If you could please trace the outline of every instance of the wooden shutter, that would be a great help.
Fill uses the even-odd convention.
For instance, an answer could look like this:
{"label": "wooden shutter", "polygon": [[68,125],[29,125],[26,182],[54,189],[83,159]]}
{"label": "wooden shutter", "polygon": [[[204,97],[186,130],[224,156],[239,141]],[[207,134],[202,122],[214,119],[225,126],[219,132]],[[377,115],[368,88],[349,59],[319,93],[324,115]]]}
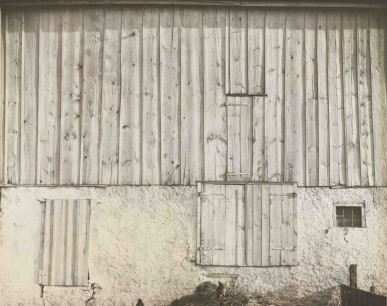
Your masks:
{"label": "wooden shutter", "polygon": [[245,266],[288,266],[297,264],[297,225],[296,184],[257,184],[253,183],[229,184],[199,183],[198,204],[198,263],[202,265]]}
{"label": "wooden shutter", "polygon": [[41,237],[40,267],[39,284],[44,285],[74,286],[87,285],[88,277],[88,247],[89,235],[90,213],[90,200],[68,200],[56,199],[54,200],[47,200],[43,205]]}

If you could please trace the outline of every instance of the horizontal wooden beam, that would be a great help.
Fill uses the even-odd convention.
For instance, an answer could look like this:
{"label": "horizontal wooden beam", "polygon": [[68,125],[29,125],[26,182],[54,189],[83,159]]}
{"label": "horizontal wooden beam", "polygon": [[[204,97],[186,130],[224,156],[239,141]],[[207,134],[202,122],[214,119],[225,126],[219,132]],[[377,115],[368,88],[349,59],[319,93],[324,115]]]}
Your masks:
{"label": "horizontal wooden beam", "polygon": [[153,0],[75,0],[0,0],[0,6],[10,7],[25,6],[58,6],[81,5],[167,5],[200,6],[212,6],[267,7],[289,7],[330,8],[387,8],[387,4],[385,1],[377,0],[370,1],[360,0],[356,1],[350,0],[340,0],[336,1],[328,0],[324,1],[318,0],[313,1],[301,0],[285,1],[287,0],[275,0],[271,1],[265,0],[236,1],[232,0],[207,1],[203,0],[159,0],[161,1]]}

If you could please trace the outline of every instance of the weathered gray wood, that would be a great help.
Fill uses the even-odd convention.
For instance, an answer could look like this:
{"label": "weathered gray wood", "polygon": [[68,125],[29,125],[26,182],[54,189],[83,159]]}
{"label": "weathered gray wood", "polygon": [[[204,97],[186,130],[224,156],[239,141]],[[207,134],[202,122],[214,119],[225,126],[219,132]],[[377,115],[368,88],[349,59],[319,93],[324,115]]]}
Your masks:
{"label": "weathered gray wood", "polygon": [[227,131],[226,108],[224,105],[226,98],[224,94],[225,80],[224,70],[226,53],[225,48],[227,42],[225,37],[227,12],[226,10],[219,10],[212,9],[203,11],[203,43],[204,65],[204,160],[205,178],[208,180],[225,180],[227,169]]}
{"label": "weathered gray wood", "polygon": [[80,142],[81,106],[83,101],[82,92],[83,70],[83,21],[84,19],[83,10],[78,10],[68,9],[63,11],[62,57],[61,109],[60,168],[60,184],[78,184],[80,180]]}
{"label": "weathered gray wood", "polygon": [[374,186],[374,175],[372,143],[373,135],[372,127],[371,104],[371,66],[369,42],[369,24],[368,13],[357,13],[357,63],[358,85],[358,107],[359,115],[358,120],[360,143],[360,166],[361,180],[360,184],[363,186]]}
{"label": "weathered gray wood", "polygon": [[231,9],[230,13],[229,44],[230,48],[229,65],[229,83],[230,93],[235,94],[239,94],[248,93],[248,76],[247,72],[248,68],[247,53],[247,10],[243,9]]}
{"label": "weathered gray wood", "polygon": [[180,9],[165,9],[160,11],[160,70],[161,126],[161,184],[180,184],[180,132],[179,125],[180,93]]}
{"label": "weathered gray wood", "polygon": [[387,110],[386,101],[387,97],[386,92],[386,78],[385,74],[386,70],[386,61],[385,57],[386,53],[386,22],[385,15],[370,15],[370,47],[371,69],[372,112],[373,135],[374,153],[375,184],[378,186],[387,186],[387,142],[386,138],[387,124]]}
{"label": "weathered gray wood", "polygon": [[95,0],[93,1],[87,0],[30,0],[2,0],[0,4],[4,6],[21,6],[60,5],[64,6],[69,5],[97,5],[106,4],[110,5],[137,4],[158,5],[167,4],[171,5],[173,4],[186,5],[190,6],[194,5],[213,6],[226,6],[269,7],[296,7],[300,8],[305,7],[310,7],[315,8],[319,7],[324,8],[387,8],[387,5],[377,0],[367,1],[369,0],[353,1],[335,1],[331,0],[327,1],[295,1],[297,0],[289,1],[285,0],[279,1],[253,1],[249,0],[243,1],[227,0],[217,1],[195,0],[184,1],[166,0],[104,0]]}
{"label": "weathered gray wood", "polygon": [[328,60],[328,89],[329,111],[330,159],[330,185],[344,185],[346,182],[346,163],[345,159],[344,128],[343,95],[342,74],[342,39],[341,14],[339,13],[327,12],[327,44],[328,52],[327,56]]}
{"label": "weathered gray wood", "polygon": [[101,116],[100,157],[100,173],[99,182],[103,184],[117,184],[118,180],[119,152],[119,128],[120,116],[119,112],[120,108],[121,88],[121,72],[120,74],[121,64],[120,58],[121,50],[121,9],[105,10],[105,24],[104,39],[103,62],[103,82]]}
{"label": "weathered gray wood", "polygon": [[225,242],[225,265],[237,266],[237,220],[236,216],[237,208],[236,210],[237,205],[238,189],[237,185],[226,185],[225,189],[226,193],[225,201],[226,209],[226,217]]}
{"label": "weathered gray wood", "polygon": [[182,22],[181,31],[181,123],[181,184],[194,184],[195,181],[201,179],[203,175],[202,163],[203,159],[203,152],[202,148],[203,144],[201,125],[203,118],[203,79],[202,32],[202,11],[198,9],[183,9],[181,18]]}
{"label": "weathered gray wood", "polygon": [[356,34],[356,15],[352,13],[343,13],[342,17],[343,35],[343,78],[345,129],[346,159],[347,163],[346,167],[347,175],[347,186],[356,186],[360,185],[360,148],[359,141],[358,118],[358,93],[357,88],[358,82],[357,69],[356,65],[357,61]]}
{"label": "weathered gray wood", "polygon": [[[318,60],[317,55],[317,12],[313,11],[307,11],[305,17],[305,133],[305,168],[306,166],[305,183],[308,186],[314,186],[318,185],[318,143],[319,125],[318,98],[318,81],[317,64]],[[294,90],[290,86],[287,90],[293,90],[297,92],[303,92],[300,87]],[[289,40],[288,48],[292,48],[292,42]],[[289,52],[298,52],[302,49],[293,50]],[[288,74],[294,74],[293,69]],[[292,150],[294,149],[290,146],[287,150]],[[298,108],[297,110],[302,112],[302,108]],[[292,61],[292,57],[290,59],[290,64]],[[295,54],[291,53],[291,57]],[[302,77],[301,75],[300,75],[300,82]],[[300,144],[299,139],[297,144]],[[289,38],[292,40],[296,38]],[[298,128],[302,127],[300,124]],[[301,71],[299,69],[297,73]],[[297,102],[296,100],[292,103]]]}
{"label": "weathered gray wood", "polygon": [[305,98],[303,88],[304,84],[303,65],[303,50],[304,38],[303,31],[305,24],[305,13],[297,11],[288,11],[286,18],[286,64],[285,87],[285,138],[284,171],[284,181],[298,181],[302,186],[305,182],[305,173],[304,169],[305,161],[305,153],[303,117],[302,115],[305,103]]}
{"label": "weathered gray wood", "polygon": [[253,180],[260,181],[267,181],[267,172],[268,158],[265,143],[267,130],[266,132],[265,127],[265,105],[266,97],[254,97],[252,100],[252,176]]}
{"label": "weathered gray wood", "polygon": [[265,58],[264,60],[265,48],[264,42],[265,34],[265,16],[266,12],[263,10],[248,10],[247,33],[247,42],[248,46],[247,50],[248,76],[248,94],[265,94]]}
{"label": "weathered gray wood", "polygon": [[23,65],[24,69],[23,74],[23,102],[21,107],[20,160],[20,184],[36,184],[36,170],[37,166],[36,162],[37,158],[37,114],[38,106],[39,66],[39,12],[35,10],[24,14],[24,33],[23,48],[24,58],[28,59],[28,65]]}
{"label": "weathered gray wood", "polygon": [[317,68],[318,76],[317,80],[318,86],[318,186],[330,186],[330,164],[329,115],[328,84],[328,67],[327,32],[327,16],[326,12],[318,12],[317,21]]}
{"label": "weathered gray wood", "polygon": [[281,237],[282,233],[281,229],[282,225],[282,185],[270,185],[269,190],[270,220],[270,266],[277,266],[281,265],[281,256],[282,242]]}
{"label": "weathered gray wood", "polygon": [[100,135],[100,117],[102,102],[102,87],[103,65],[104,26],[104,11],[101,9],[88,9],[84,11],[84,24],[83,71],[82,94],[83,101],[82,106],[82,121],[81,126],[82,144],[81,148],[82,152],[81,175],[81,184],[98,184],[99,180],[99,163]]}
{"label": "weathered gray wood", "polygon": [[245,192],[244,194],[245,189],[243,185],[238,185],[236,188],[236,245],[236,266],[246,266],[246,261],[245,230]]}
{"label": "weathered gray wood", "polygon": [[261,252],[262,256],[262,266],[269,266],[270,264],[270,189],[269,185],[263,185],[262,188],[262,195],[261,193],[262,202],[262,248]]}
{"label": "weathered gray wood", "polygon": [[282,181],[284,173],[283,164],[283,159],[284,125],[283,127],[284,110],[283,106],[284,100],[284,72],[285,68],[284,57],[285,15],[285,11],[268,11],[266,17],[265,48],[265,74],[267,96],[265,100],[265,153],[267,157],[267,177],[268,181]]}
{"label": "weathered gray wood", "polygon": [[39,54],[39,96],[38,119],[38,143],[37,184],[57,184],[59,180],[60,142],[60,117],[61,79],[61,60],[62,54],[61,50],[62,34],[62,12],[56,9],[54,10],[44,10],[40,12]]}
{"label": "weathered gray wood", "polygon": [[5,101],[6,123],[5,127],[6,135],[6,142],[5,146],[6,150],[6,182],[9,184],[15,184],[19,181],[20,135],[20,112],[22,101],[22,82],[21,82],[23,70],[23,40],[22,36],[23,30],[23,14],[19,11],[6,14],[6,39],[5,70],[6,71],[5,80]]}
{"label": "weathered gray wood", "polygon": [[281,198],[282,206],[282,213],[281,236],[281,246],[284,250],[281,250],[281,265],[293,265],[293,252],[295,252],[294,235],[294,206],[292,193],[294,192],[293,185],[282,185],[282,194]]}
{"label": "weathered gray wood", "polygon": [[201,246],[202,246],[201,239],[201,235],[202,227],[201,223],[202,211],[202,198],[201,198],[203,187],[202,183],[198,182],[197,185],[196,203],[197,207],[196,214],[197,212],[196,237],[196,249],[197,247],[196,257],[197,263],[202,264],[201,251],[202,253]]}
{"label": "weathered gray wood", "polygon": [[141,184],[141,147],[142,143],[141,118],[141,104],[142,94],[140,90],[142,82],[141,76],[142,66],[142,9],[135,9],[131,8],[122,10],[121,58],[121,87],[120,124],[119,184]]}
{"label": "weathered gray wood", "polygon": [[4,96],[4,76],[5,72],[4,53],[4,48],[5,36],[3,32],[4,28],[3,21],[4,21],[1,7],[0,8],[0,143],[1,147],[0,152],[0,182],[5,183],[4,179],[5,169],[5,159],[4,161],[5,153],[5,117],[4,113],[5,109]]}
{"label": "weathered gray wood", "polygon": [[160,72],[159,68],[160,62],[160,47],[159,43],[160,29],[160,21],[159,10],[153,9],[145,9],[143,13],[143,51],[142,106],[142,133],[143,137],[142,142],[142,184],[160,184],[160,135],[159,118],[160,114],[159,110],[160,94]]}
{"label": "weathered gray wood", "polygon": [[263,241],[262,232],[262,212],[263,201],[265,200],[262,196],[262,189],[265,187],[262,185],[253,185],[253,207],[252,211],[253,223],[253,236],[252,234],[253,242],[253,260],[252,264],[255,266],[262,266],[262,239]]}

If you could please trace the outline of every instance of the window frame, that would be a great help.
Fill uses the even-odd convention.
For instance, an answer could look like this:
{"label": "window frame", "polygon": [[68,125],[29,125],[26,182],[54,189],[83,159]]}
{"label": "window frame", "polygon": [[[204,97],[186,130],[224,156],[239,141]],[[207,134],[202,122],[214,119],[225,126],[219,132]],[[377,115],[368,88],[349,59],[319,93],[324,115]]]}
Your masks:
{"label": "window frame", "polygon": [[[366,223],[365,206],[365,202],[357,202],[353,203],[347,202],[335,202],[333,205],[333,227],[338,228],[367,228]],[[361,225],[360,227],[350,226],[338,226],[337,223],[337,217],[336,210],[337,212],[337,207],[360,207],[361,209],[361,216],[360,221],[361,219]]]}

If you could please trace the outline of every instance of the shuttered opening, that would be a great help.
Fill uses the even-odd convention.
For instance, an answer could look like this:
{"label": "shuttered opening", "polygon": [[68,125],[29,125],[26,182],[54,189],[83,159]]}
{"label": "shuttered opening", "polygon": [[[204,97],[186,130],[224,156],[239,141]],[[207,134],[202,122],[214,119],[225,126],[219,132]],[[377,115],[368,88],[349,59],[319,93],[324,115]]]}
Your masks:
{"label": "shuttered opening", "polygon": [[90,200],[77,200],[49,199],[43,204],[41,238],[40,267],[39,280],[39,284],[43,285],[58,286],[74,286],[87,285],[88,279],[88,249],[89,235],[90,213]]}
{"label": "shuttered opening", "polygon": [[228,266],[288,266],[297,264],[297,205],[296,200],[297,184],[264,184],[248,183],[232,184],[198,183],[198,244],[197,263],[203,265]]}

